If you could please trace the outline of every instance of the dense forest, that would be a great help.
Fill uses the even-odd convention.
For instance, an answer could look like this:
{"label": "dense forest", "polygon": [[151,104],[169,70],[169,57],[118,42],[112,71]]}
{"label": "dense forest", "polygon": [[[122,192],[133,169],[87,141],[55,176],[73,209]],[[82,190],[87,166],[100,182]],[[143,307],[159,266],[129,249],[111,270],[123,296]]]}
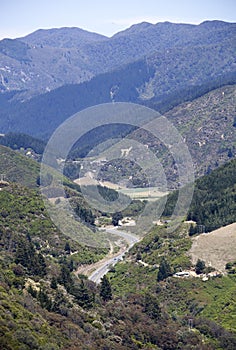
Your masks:
{"label": "dense forest", "polygon": [[[236,160],[234,159],[224,165],[213,171],[208,175],[196,180],[192,202],[188,214],[188,219],[195,221],[198,226],[204,226],[204,230],[207,232],[212,231],[218,228],[232,223],[236,221]],[[164,216],[169,216],[172,212],[178,196],[178,191],[171,193],[168,197],[167,204],[164,211]],[[198,233],[197,229],[195,233]]]}

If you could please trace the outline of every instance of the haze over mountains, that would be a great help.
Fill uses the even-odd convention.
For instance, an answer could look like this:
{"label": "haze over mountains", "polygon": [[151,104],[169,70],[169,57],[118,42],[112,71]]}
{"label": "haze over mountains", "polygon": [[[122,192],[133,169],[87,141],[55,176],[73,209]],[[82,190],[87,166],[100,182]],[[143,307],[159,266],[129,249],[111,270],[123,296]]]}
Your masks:
{"label": "haze over mountains", "polygon": [[[236,76],[235,53],[236,24],[219,21],[206,21],[199,25],[164,23],[152,24],[144,22],[133,26],[109,38],[77,28],[68,28],[40,30],[19,39],[5,39],[0,42],[0,74],[1,78],[0,111],[0,133],[19,132],[47,140],[55,129],[67,118],[86,107],[109,102],[131,102],[143,104],[165,114],[185,137],[196,167],[196,175],[202,175],[235,156],[235,90]],[[89,137],[80,148],[76,156],[81,156],[88,145]],[[172,167],[170,174],[171,181],[175,166],[170,161],[167,167]],[[104,139],[104,132],[99,137],[98,143]],[[149,140],[149,144],[155,148],[155,143]]]}
{"label": "haze over mountains", "polygon": [[[72,84],[87,81],[98,74],[114,70],[124,65],[145,58],[146,67],[150,72],[146,80],[147,85],[135,86],[140,89],[141,98],[151,98],[162,87],[161,92],[169,89],[169,85],[173,88],[182,84],[191,86],[201,82],[203,74],[210,79],[223,73],[235,70],[234,61],[235,34],[236,30],[235,24],[218,21],[206,21],[199,25],[177,24],[166,22],[154,25],[146,22],[134,26],[109,38],[77,28],[67,28],[44,30],[39,30],[22,38],[16,39],[5,39],[0,42],[0,49],[1,91],[24,90],[30,90],[28,96],[52,90],[65,84]],[[186,68],[186,59],[189,64]]]}

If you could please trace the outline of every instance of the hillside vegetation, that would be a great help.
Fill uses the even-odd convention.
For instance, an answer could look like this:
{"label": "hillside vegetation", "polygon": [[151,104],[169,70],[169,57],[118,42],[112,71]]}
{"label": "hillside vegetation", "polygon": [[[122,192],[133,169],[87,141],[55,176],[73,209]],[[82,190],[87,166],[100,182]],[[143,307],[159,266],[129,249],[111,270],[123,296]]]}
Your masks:
{"label": "hillside vegetation", "polygon": [[[188,213],[188,220],[192,220],[196,222],[197,226],[202,226],[201,230],[196,228],[195,234],[196,233],[205,231],[206,232],[212,231],[220,227],[236,222],[236,180],[235,176],[236,172],[236,159],[233,159],[217,169],[213,171],[208,175],[200,178],[195,181],[195,185],[193,197]],[[164,216],[168,216],[172,213],[178,194],[177,190],[168,196],[167,200],[167,204],[164,211]]]}
{"label": "hillside vegetation", "polygon": [[[120,263],[110,274],[112,289],[112,300],[102,299],[101,287],[90,282],[83,276],[76,277],[73,272],[78,263],[91,262],[101,258],[105,252],[97,249],[88,249],[62,235],[50,221],[36,192],[16,184],[11,184],[0,191],[1,201],[6,212],[1,211],[1,263],[0,284],[1,293],[0,306],[1,326],[0,341],[4,349],[11,350],[23,348],[27,350],[38,349],[42,350],[53,349],[112,349],[116,350],[161,349],[170,350],[191,348],[197,350],[232,349],[236,343],[234,324],[230,315],[234,312],[235,306],[233,295],[235,288],[234,276],[215,279],[206,284],[199,279],[185,281],[170,278],[157,283],[158,266],[161,262],[161,257],[166,257],[172,271],[191,266],[191,262],[185,255],[191,244],[188,235],[188,225],[182,227],[171,237],[166,234],[165,228],[157,228],[133,249],[127,258],[128,262]],[[148,266],[136,262],[138,255]],[[191,317],[192,330],[188,325]],[[224,313],[219,312],[224,306]]]}

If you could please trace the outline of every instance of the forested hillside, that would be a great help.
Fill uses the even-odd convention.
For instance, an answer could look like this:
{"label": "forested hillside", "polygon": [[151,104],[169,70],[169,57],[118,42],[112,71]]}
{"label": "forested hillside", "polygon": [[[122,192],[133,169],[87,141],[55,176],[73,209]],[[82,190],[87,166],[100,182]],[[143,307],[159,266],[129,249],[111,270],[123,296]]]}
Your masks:
{"label": "forested hillside", "polygon": [[[183,84],[190,86],[203,79],[206,75],[211,78],[215,75],[220,75],[232,70],[232,41],[235,35],[235,24],[218,21],[207,21],[198,25],[180,24],[165,22],[154,25],[149,23],[141,23],[130,28],[109,38],[77,28],[64,28],[44,30],[39,30],[20,39],[5,39],[0,42],[0,61],[2,78],[0,84],[0,91],[18,90],[23,92],[22,98],[49,91],[66,84],[72,84],[84,82],[99,74],[111,71],[125,65],[147,57],[150,68],[154,65],[156,73],[154,80],[150,77],[140,91],[147,98],[157,91],[153,83],[163,90],[172,87]],[[186,64],[191,59],[191,65]],[[164,68],[169,66],[169,70]]]}
{"label": "forested hillside", "polygon": [[[192,203],[189,209],[188,215],[188,219],[195,221],[198,226],[204,226],[204,230],[207,232],[212,231],[220,227],[236,222],[236,159],[233,159],[224,165],[213,171],[208,175],[200,178],[196,180]],[[178,192],[174,192],[169,195],[164,213],[167,216],[172,213],[178,194]],[[196,228],[195,234],[200,231]]]}

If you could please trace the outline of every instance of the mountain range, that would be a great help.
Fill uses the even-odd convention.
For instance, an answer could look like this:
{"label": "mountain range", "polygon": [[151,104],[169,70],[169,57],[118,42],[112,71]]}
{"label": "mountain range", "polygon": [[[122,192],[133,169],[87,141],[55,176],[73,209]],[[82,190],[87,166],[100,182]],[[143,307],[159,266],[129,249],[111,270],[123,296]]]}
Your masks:
{"label": "mountain range", "polygon": [[235,24],[218,21],[206,21],[199,25],[177,24],[167,22],[155,24],[145,23],[138,24],[109,38],[77,28],[66,28],[43,30],[39,30],[22,38],[16,39],[3,39],[0,43],[0,55],[1,91],[22,90],[28,92],[23,95],[29,97],[36,94],[46,92],[66,84],[76,84],[86,81],[99,74],[115,70],[120,67],[138,60],[144,59],[150,75],[143,85],[136,86],[142,99],[148,99],[158,92],[159,95],[169,89],[170,85],[173,89],[182,85],[189,86],[199,84],[204,73],[206,79],[234,70]]}
{"label": "mountain range", "polygon": [[[44,30],[39,30],[23,38],[11,40],[6,38],[0,42],[0,61],[2,81],[2,92],[0,96],[0,133],[14,132],[27,134],[46,141],[57,127],[69,117],[80,110],[102,103],[117,102],[129,102],[142,104],[164,114],[177,128],[185,139],[192,155],[197,177],[205,174],[235,156],[235,95],[236,73],[234,58],[236,24],[217,21],[206,21],[199,25],[175,24],[167,22],[154,25],[147,23],[138,24],[109,38],[77,28],[67,28]],[[107,130],[103,130],[96,135],[85,137],[76,151],[72,152],[74,157],[82,157],[91,145],[91,140],[98,143],[107,138]],[[176,181],[174,165],[169,159],[166,166],[169,179],[172,183]],[[27,68],[36,73],[30,79],[22,78],[22,74],[28,74]],[[81,80],[77,69],[86,71],[88,75]],[[150,139],[147,143],[155,148],[155,142]],[[21,76],[17,73],[18,68]]]}

